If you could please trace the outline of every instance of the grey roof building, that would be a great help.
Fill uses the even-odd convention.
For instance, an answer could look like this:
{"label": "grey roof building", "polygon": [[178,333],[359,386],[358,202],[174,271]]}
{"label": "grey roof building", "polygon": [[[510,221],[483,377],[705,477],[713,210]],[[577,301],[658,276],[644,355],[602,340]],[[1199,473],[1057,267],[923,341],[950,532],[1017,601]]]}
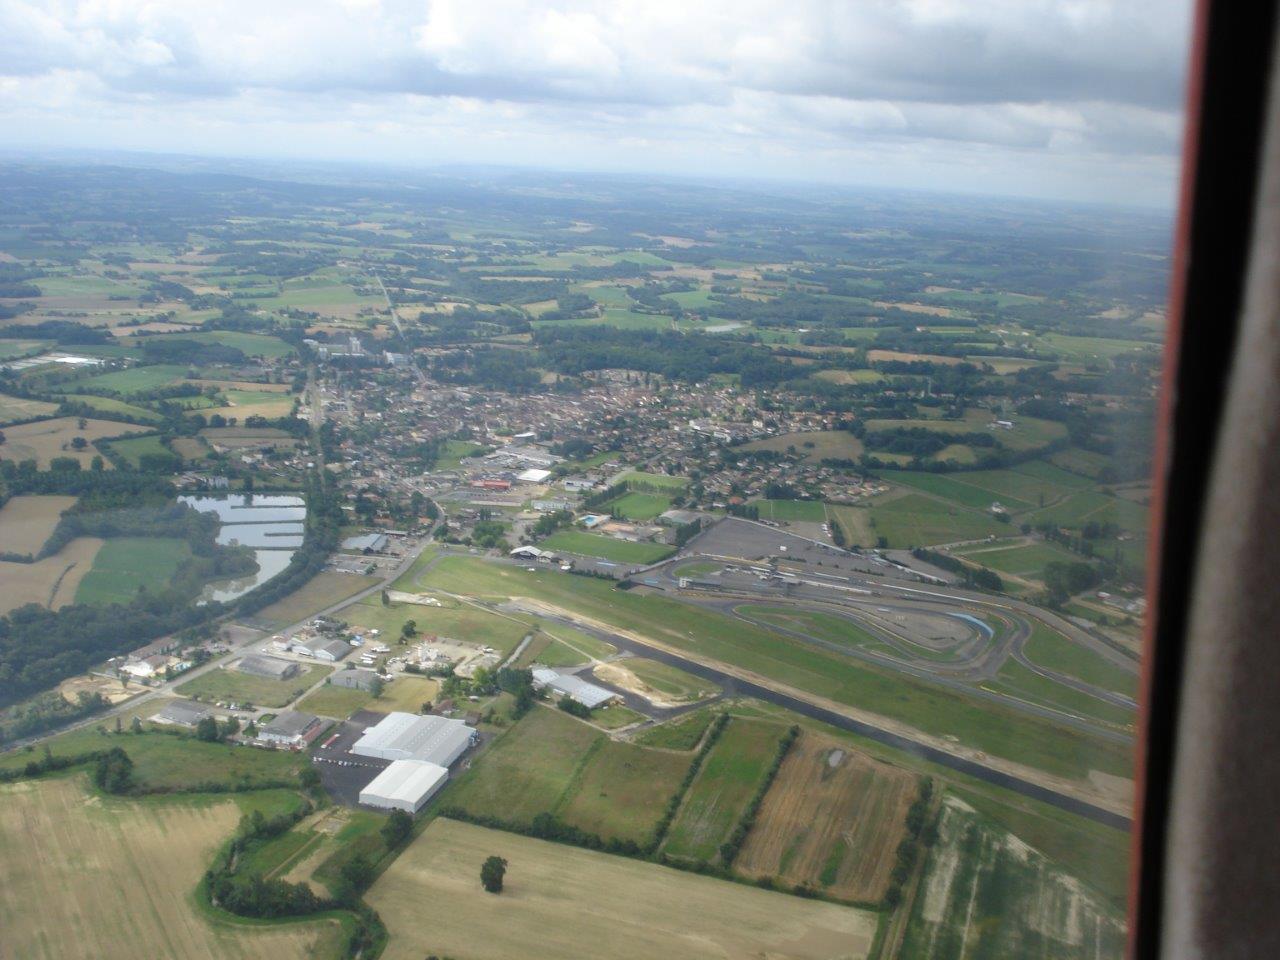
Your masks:
{"label": "grey roof building", "polygon": [[329,683],[334,686],[371,691],[378,681],[377,675],[373,670],[359,669],[341,670],[334,673],[329,679]]}
{"label": "grey roof building", "polygon": [[300,745],[311,740],[321,729],[322,721],[315,715],[299,711],[284,711],[273,720],[258,729],[258,739],[269,742],[291,745]]}
{"label": "grey roof building", "polygon": [[235,666],[236,670],[249,675],[272,679],[283,680],[290,678],[300,672],[300,665],[295,662],[273,657],[250,654],[243,657]]}
{"label": "grey roof building", "polygon": [[343,551],[370,552],[380,552],[386,549],[388,540],[387,535],[380,533],[371,533],[347,538],[341,544]]}
{"label": "grey roof building", "polygon": [[188,727],[194,727],[204,718],[213,716],[213,710],[203,704],[189,700],[174,700],[150,718],[153,722]]}
{"label": "grey roof building", "polygon": [[548,689],[563,696],[567,696],[589,708],[593,709],[609,702],[619,696],[614,692],[583,680],[576,676],[541,667],[535,667],[532,671],[534,687],[541,689]]}
{"label": "grey roof building", "polygon": [[425,761],[447,768],[470,746],[476,735],[474,730],[461,721],[434,715],[421,716],[403,712],[392,712],[365,733],[350,749],[354,754],[391,760],[412,760]]}

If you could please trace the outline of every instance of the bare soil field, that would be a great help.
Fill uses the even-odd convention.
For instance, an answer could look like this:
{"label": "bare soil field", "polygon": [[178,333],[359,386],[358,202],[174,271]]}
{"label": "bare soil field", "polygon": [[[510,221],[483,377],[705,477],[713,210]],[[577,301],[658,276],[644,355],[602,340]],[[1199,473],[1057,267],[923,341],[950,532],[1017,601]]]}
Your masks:
{"label": "bare soil field", "polygon": [[92,567],[95,557],[105,541],[95,538],[76,538],[56,554],[32,564],[0,561],[0,616],[20,606],[32,602],[57,609],[72,602],[80,582]]}
{"label": "bare soil field", "polygon": [[[878,917],[869,912],[752,888],[653,864],[492,830],[438,818],[419,836],[365,896],[385,921],[391,938],[383,960],[420,960],[426,954],[506,960],[549,960],[606,955],[616,960],[745,960],[762,957],[780,960],[860,960],[868,955]],[[478,881],[480,864],[491,854],[508,860],[505,889],[497,896],[483,894]]]}
{"label": "bare soil field", "polygon": [[31,960],[131,960],[145,956],[175,960],[304,960],[335,935],[335,925],[324,922],[265,927],[216,922],[200,915],[190,898],[217,846],[231,835],[241,814],[233,801],[181,801],[157,803],[105,800],[87,794],[79,777],[10,784],[0,787],[0,926],[4,931],[4,955]]}
{"label": "bare soil field", "polygon": [[945,365],[957,365],[967,362],[964,358],[937,355],[901,352],[891,350],[875,349],[868,351],[867,358],[869,362],[891,361],[910,362],[921,361]]}
{"label": "bare soil field", "polygon": [[73,506],[78,498],[71,496],[61,496],[19,495],[11,498],[0,509],[0,553],[35,554],[41,549],[57,525],[62,512]]}
{"label": "bare soil field", "polygon": [[[119,680],[105,677],[85,675],[71,678],[62,682],[58,688],[59,693],[69,702],[76,703],[79,693],[93,694],[97,693],[114,705],[132,698],[146,688],[139,688],[136,684],[126,688]],[[150,712],[158,712],[154,701],[150,706]]]}
{"label": "bare soil field", "polygon": [[[62,417],[4,428],[6,442],[0,446],[0,459],[17,461],[36,459],[41,469],[46,469],[54,457],[73,457],[79,461],[83,469],[88,469],[92,460],[99,452],[91,446],[93,441],[145,432],[150,428],[103,420],[87,419],[83,429],[79,429],[77,417]],[[77,451],[71,446],[74,437],[82,437],[91,444]],[[110,461],[105,461],[105,468],[111,469]]]}
{"label": "bare soil field", "polygon": [[281,383],[267,383],[255,381],[243,381],[204,379],[193,379],[186,382],[202,386],[211,386],[221,389],[227,389],[268,392],[289,393],[292,389],[289,384]]}
{"label": "bare soil field", "polygon": [[905,833],[905,814],[919,792],[917,777],[815,734],[805,731],[791,749],[761,806],[755,825],[735,863],[736,870],[751,877],[771,876],[790,884],[807,883],[841,899],[864,902],[880,901],[888,886],[899,842]]}
{"label": "bare soil field", "polygon": [[874,306],[882,309],[895,308],[907,312],[943,317],[950,317],[952,312],[951,308],[917,303],[902,302],[874,301]]}

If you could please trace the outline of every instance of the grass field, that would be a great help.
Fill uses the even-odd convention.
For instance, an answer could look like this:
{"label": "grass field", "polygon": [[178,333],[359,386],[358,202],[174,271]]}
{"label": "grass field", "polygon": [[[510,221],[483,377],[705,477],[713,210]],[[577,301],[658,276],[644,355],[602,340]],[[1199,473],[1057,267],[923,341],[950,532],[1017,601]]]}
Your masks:
{"label": "grass field", "polygon": [[75,504],[78,498],[73,496],[47,495],[18,495],[10,498],[0,509],[0,552],[22,555],[35,555],[44,545],[58,524],[61,514]]}
{"label": "grass field", "polygon": [[872,510],[868,507],[831,504],[827,508],[832,519],[844,533],[845,543],[850,546],[865,547],[875,545],[877,536],[872,521]]}
{"label": "grass field", "polygon": [[162,443],[159,435],[150,435],[110,441],[110,449],[123,458],[135,469],[139,468],[142,456],[147,455],[172,456],[172,452]]}
{"label": "grass field", "polygon": [[[372,888],[366,898],[387,924],[391,940],[383,960],[420,960],[426,954],[505,960],[551,960],[606,954],[614,960],[717,960],[765,956],[779,960],[864,960],[877,928],[875,914],[831,904],[803,900],[625,858],[437,819],[419,836]],[[480,863],[492,854],[509,861],[503,894],[483,896],[477,880]],[[423,904],[431,904],[431,922],[422,922]]]}
{"label": "grass field", "polygon": [[1008,546],[978,545],[956,549],[954,553],[983,566],[1015,576],[1040,580],[1046,565],[1051,562],[1081,562],[1080,556],[1046,541],[1033,541]]}
{"label": "grass field", "polygon": [[653,494],[632,492],[623,495],[601,506],[602,510],[611,512],[615,511],[623,518],[637,522],[646,522],[651,521],[670,508],[671,504],[670,498]]}
{"label": "grass field", "polygon": [[57,609],[73,602],[81,580],[89,571],[104,541],[98,538],[75,538],[55,554],[34,563],[14,563],[0,560],[0,616],[26,603],[35,603]]}
{"label": "grass field", "polygon": [[473,815],[485,815],[525,824],[541,813],[552,813],[574,825],[609,838],[647,840],[690,761],[690,757],[610,740],[607,736],[551,707],[537,707],[506,733],[447,789],[444,804],[463,808]]}
{"label": "grass field", "polygon": [[404,603],[393,603],[383,607],[377,594],[343,610],[340,615],[353,625],[379,630],[387,643],[393,643],[400,637],[403,626],[409,619],[414,621],[418,635],[432,635],[457,639],[492,647],[506,653],[514,649],[530,630],[533,618],[507,618],[467,603],[446,597],[441,598],[441,607]]}
{"label": "grass field", "polygon": [[760,500],[752,503],[758,508],[760,519],[784,522],[802,522],[821,523],[826,520],[826,509],[823,503],[819,501],[789,500]]}
{"label": "grass field", "polygon": [[144,587],[154,593],[166,587],[179,566],[191,557],[190,547],[185,541],[174,538],[144,537],[109,538],[95,556],[93,566],[80,582],[75,595],[76,602],[90,604],[130,603],[136,596],[139,588]]}
{"label": "grass field", "polygon": [[265,707],[282,707],[291,702],[309,687],[317,683],[332,672],[333,668],[325,665],[305,665],[300,674],[285,680],[252,676],[227,667],[211,670],[178,687],[177,692],[183,695],[209,701],[231,701]]}
{"label": "grass field", "polygon": [[746,451],[761,450],[793,453],[803,456],[805,462],[817,464],[824,459],[856,460],[863,452],[863,443],[847,431],[820,431],[812,432],[789,433],[750,442],[739,448]]}
{"label": "grass field", "polygon": [[907,960],[958,960],[963,957],[1048,956],[1065,960],[1123,957],[1125,940],[1122,914],[1019,838],[992,825],[959,799],[947,796],[938,827],[938,840],[928,853],[925,874],[914,901],[900,956]]}
{"label": "grass field", "polygon": [[[121,423],[87,418],[84,428],[80,428],[78,418],[62,417],[4,428],[6,442],[0,446],[0,459],[19,461],[34,458],[41,469],[47,469],[51,460],[56,457],[70,457],[80,462],[82,469],[88,469],[94,457],[99,455],[92,445],[92,441],[144,432],[149,428]],[[79,451],[74,448],[71,442],[77,437],[83,437],[90,444]]]}
{"label": "grass field", "polygon": [[628,657],[620,660],[597,665],[593,671],[597,677],[616,686],[639,694],[659,706],[677,705],[695,702],[720,693],[717,686],[676,667],[642,657]]}
{"label": "grass field", "polygon": [[692,750],[697,746],[717,712],[711,708],[701,708],[646,730],[637,736],[635,742],[657,748],[679,750]]}
{"label": "grass field", "polygon": [[0,394],[0,426],[20,420],[26,420],[36,417],[46,416],[54,412],[57,408],[57,404],[36,400],[27,399],[4,394]]}
{"label": "grass field", "polygon": [[625,474],[622,479],[624,483],[633,484],[648,485],[675,493],[682,492],[689,482],[687,478],[678,476],[671,476],[664,474],[657,474],[640,471],[632,471]]}
{"label": "grass field", "polygon": [[366,707],[373,699],[372,694],[359,689],[342,687],[327,684],[310,694],[297,704],[297,709],[321,716],[344,720],[353,713]]}
{"label": "grass field", "polygon": [[156,364],[145,366],[137,366],[101,374],[76,381],[72,384],[73,388],[91,388],[95,390],[103,390],[123,396],[149,391],[183,380],[188,368],[180,364]]}
{"label": "grass field", "polygon": [[293,624],[316,614],[378,583],[377,577],[329,572],[322,572],[314,577],[298,590],[265,608],[254,615],[253,620],[283,626]]}
{"label": "grass field", "polygon": [[990,428],[993,417],[989,411],[974,408],[961,420],[933,420],[923,423],[917,420],[867,420],[866,427],[869,432],[926,426],[931,431],[949,434],[960,434],[974,432],[989,432],[998,443],[1011,450],[1018,452],[1034,450],[1066,437],[1067,431],[1064,423],[1021,416],[1013,417],[1013,428]]}
{"label": "grass field", "polygon": [[1010,512],[1019,513],[1064,499],[1093,485],[1087,478],[1076,475],[1043,461],[1031,461],[1005,470],[971,471],[941,474],[923,472],[901,471],[891,474],[894,482],[950,501],[960,506],[982,511],[989,510],[993,502],[999,502]]}
{"label": "grass field", "polygon": [[952,505],[924,495],[913,493],[871,506],[869,523],[877,538],[883,537],[890,548],[907,548],[1010,534],[1011,525],[997,521],[992,514]]}
{"label": "grass field", "polygon": [[667,855],[699,862],[718,861],[720,845],[728,839],[776,755],[779,743],[786,728],[778,724],[742,719],[731,719],[704,761],[671,826],[662,849]]}
{"label": "grass field", "polygon": [[644,543],[620,540],[615,538],[573,530],[561,530],[542,542],[540,548],[596,558],[624,564],[647,564],[656,562],[673,553],[673,548],[664,544]]}
{"label": "grass field", "polygon": [[91,394],[66,394],[65,399],[72,402],[83,403],[106,416],[114,414],[127,416],[148,422],[159,422],[164,418],[156,411],[112,397],[99,396]]}
{"label": "grass field", "polygon": [[1089,683],[1131,696],[1137,696],[1137,669],[1126,670],[1079,644],[1074,643],[1042,624],[1036,623],[1024,649],[1027,659],[1040,666],[1072,676]]}
{"label": "grass field", "polygon": [[657,596],[617,590],[604,581],[486,563],[476,558],[445,558],[425,576],[429,583],[456,592],[489,597],[528,597],[572,612],[581,617],[630,631],[697,656],[721,661],[826,698],[905,722],[928,733],[951,738],[980,750],[1066,776],[1084,778],[1092,768],[1127,777],[1133,764],[1127,748],[1091,740],[1025,714],[1015,714],[963,695],[883,670],[717,613]]}
{"label": "grass field", "polygon": [[6,954],[28,960],[129,960],[141,957],[162,957],[169,960],[288,960],[336,954],[336,924],[325,921],[267,926],[214,921],[199,912],[191,897],[216,848],[231,835],[242,812],[234,800],[200,798],[139,802],[90,797],[80,777],[72,777],[0,786],[0,918]]}

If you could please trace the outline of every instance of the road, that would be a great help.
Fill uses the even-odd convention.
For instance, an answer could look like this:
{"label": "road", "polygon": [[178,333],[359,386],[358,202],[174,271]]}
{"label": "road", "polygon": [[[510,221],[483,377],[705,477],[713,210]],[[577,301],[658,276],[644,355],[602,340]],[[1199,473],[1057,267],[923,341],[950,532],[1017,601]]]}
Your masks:
{"label": "road", "polygon": [[[402,341],[404,333],[399,317],[383,282],[380,276],[376,270],[371,270],[372,274],[377,281],[388,307],[393,324]],[[410,365],[414,371],[420,385],[427,386],[427,378],[419,366],[415,355],[412,350],[406,347],[406,352]]]}

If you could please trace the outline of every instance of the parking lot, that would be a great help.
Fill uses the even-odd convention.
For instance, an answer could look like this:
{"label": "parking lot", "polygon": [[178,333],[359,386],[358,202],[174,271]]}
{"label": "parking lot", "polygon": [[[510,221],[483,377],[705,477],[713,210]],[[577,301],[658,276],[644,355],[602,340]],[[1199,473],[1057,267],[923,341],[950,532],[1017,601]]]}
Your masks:
{"label": "parking lot", "polygon": [[344,805],[354,806],[358,803],[360,790],[374,779],[391,761],[354,755],[348,751],[366,730],[383,719],[384,714],[371,711],[359,711],[348,720],[335,726],[317,744],[312,756],[323,786],[334,800]]}

